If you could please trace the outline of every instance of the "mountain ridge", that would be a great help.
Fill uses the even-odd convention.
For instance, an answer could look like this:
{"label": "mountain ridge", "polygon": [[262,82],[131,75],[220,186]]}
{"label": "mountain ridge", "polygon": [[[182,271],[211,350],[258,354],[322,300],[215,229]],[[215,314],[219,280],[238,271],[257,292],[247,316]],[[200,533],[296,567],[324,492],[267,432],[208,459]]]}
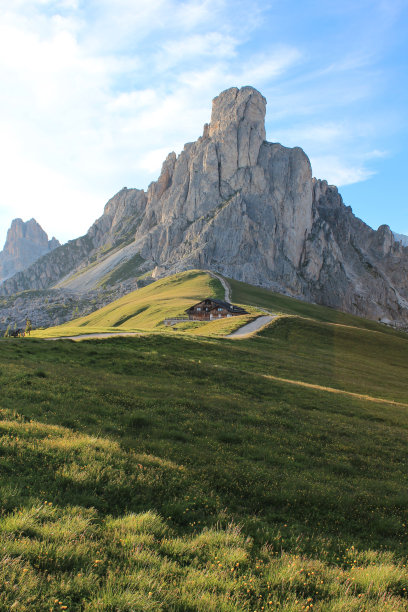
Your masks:
{"label": "mountain ridge", "polygon": [[202,136],[192,143],[187,143],[180,154],[170,153],[164,162],[158,180],[150,184],[147,191],[124,188],[108,201],[103,214],[91,227],[86,235],[68,243],[2,285],[0,293],[8,294],[30,288],[42,289],[55,286],[77,290],[94,287],[118,265],[122,265],[138,255],[140,259],[133,276],[149,273],[156,278],[193,268],[210,269],[232,278],[366,317],[398,325],[408,325],[408,249],[396,240],[388,226],[383,225],[376,231],[354,216],[350,207],[346,207],[336,187],[313,177],[308,157],[299,147],[289,148],[265,141],[265,124],[266,100],[255,88],[229,88],[214,99],[210,124],[205,124]]}

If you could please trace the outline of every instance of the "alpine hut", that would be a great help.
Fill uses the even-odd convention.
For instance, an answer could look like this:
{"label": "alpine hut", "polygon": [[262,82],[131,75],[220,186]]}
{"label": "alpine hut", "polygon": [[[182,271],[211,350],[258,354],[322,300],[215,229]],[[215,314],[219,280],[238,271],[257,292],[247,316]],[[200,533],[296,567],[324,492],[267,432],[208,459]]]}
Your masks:
{"label": "alpine hut", "polygon": [[192,306],[185,311],[190,320],[197,320],[201,321],[212,320],[225,317],[229,317],[247,314],[249,313],[242,308],[225,301],[211,298],[207,298]]}

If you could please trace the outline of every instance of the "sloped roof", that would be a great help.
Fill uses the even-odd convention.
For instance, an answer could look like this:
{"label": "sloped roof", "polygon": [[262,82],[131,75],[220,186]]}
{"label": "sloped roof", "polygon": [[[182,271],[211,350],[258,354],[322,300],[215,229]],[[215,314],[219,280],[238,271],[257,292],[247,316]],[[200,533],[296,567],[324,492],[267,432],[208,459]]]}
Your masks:
{"label": "sloped roof", "polygon": [[230,312],[244,314],[249,314],[243,308],[234,305],[228,302],[222,300],[211,298],[205,298],[205,299],[192,306],[185,311],[186,312],[193,310],[196,306],[205,302],[209,302],[214,303],[216,307],[221,307],[225,309]]}

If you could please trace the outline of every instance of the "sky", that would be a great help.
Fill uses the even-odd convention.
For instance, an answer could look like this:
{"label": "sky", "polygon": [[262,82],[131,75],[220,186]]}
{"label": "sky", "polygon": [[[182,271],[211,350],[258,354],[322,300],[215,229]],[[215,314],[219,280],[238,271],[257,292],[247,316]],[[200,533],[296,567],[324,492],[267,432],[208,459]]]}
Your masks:
{"label": "sky", "polygon": [[353,208],[354,213],[375,229],[385,222],[396,232],[408,234],[408,204],[405,178],[408,166],[408,0],[250,0],[12,0],[0,0],[0,249],[13,218],[36,219],[51,238],[54,234],[62,243],[83,234],[101,213],[106,202],[124,186],[143,188],[158,177],[163,160],[170,151],[180,152],[184,144],[201,136],[203,124],[210,120],[212,98],[231,86],[252,85],[267,98],[266,139],[287,146],[301,146],[309,156],[314,175],[340,187],[345,203]]}

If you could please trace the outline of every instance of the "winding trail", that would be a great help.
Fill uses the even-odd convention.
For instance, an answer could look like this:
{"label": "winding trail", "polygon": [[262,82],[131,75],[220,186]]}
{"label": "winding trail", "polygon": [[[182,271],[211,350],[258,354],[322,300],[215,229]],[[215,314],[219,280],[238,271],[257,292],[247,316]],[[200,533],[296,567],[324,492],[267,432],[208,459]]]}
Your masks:
{"label": "winding trail", "polygon": [[207,273],[214,278],[216,278],[222,285],[224,289],[224,301],[231,303],[231,290],[230,286],[226,280],[220,275],[212,271],[208,270],[206,270]]}
{"label": "winding trail", "polygon": [[[268,325],[275,319],[277,315],[261,307],[256,307],[267,314],[257,318],[241,327],[225,337],[235,339],[242,338],[255,333]],[[212,277],[217,279],[223,286],[225,295],[224,298],[225,301],[231,303],[231,288],[228,282],[219,274],[209,270],[205,271]]]}

